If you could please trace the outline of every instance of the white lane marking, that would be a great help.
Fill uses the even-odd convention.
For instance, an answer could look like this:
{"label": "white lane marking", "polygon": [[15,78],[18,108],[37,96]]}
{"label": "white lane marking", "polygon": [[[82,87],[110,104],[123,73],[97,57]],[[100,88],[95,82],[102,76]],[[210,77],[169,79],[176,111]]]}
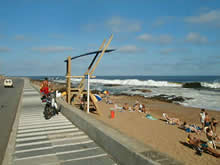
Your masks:
{"label": "white lane marking", "polygon": [[[33,120],[37,120],[36,121],[40,119],[40,120],[45,121],[46,119],[44,117],[43,112],[42,114],[38,114],[38,116],[35,116],[31,117],[33,116],[22,118],[21,116],[20,121],[28,122],[32,122]],[[60,115],[58,116],[53,116],[55,117],[51,119],[64,120],[68,120],[66,118]]]}
{"label": "white lane marking", "polygon": [[56,139],[52,139],[47,141],[34,142],[21,144],[16,144],[16,147],[29,146],[33,145],[44,144],[53,142],[57,142],[71,140],[75,140],[79,139],[88,138],[88,136],[86,135],[82,135],[84,136],[79,136],[71,138],[67,137],[69,138]]}
{"label": "white lane marking", "polygon": [[43,117],[43,114],[39,113],[41,114],[37,113],[39,114],[26,115],[26,116],[21,115],[20,120],[26,120],[31,118],[36,119],[34,118],[39,118]]}
{"label": "white lane marking", "polygon": [[42,126],[47,124],[51,124],[51,125],[59,123],[61,124],[64,123],[72,123],[68,121],[47,121],[45,122],[37,123],[33,123],[19,124],[19,128],[21,128],[31,126]]}
{"label": "white lane marking", "polygon": [[31,130],[39,129],[40,128],[44,128],[58,126],[67,126],[71,125],[75,127],[76,126],[71,123],[59,123],[57,124],[45,124],[41,126],[33,126],[27,127],[29,126],[26,127],[18,128],[18,131],[28,130],[32,129]]}
{"label": "white lane marking", "polygon": [[[39,123],[44,122],[45,123],[49,123],[49,121],[45,121],[45,120],[42,116],[42,119],[35,119],[27,121],[20,120],[19,123],[20,124],[28,124]],[[64,123],[64,121],[68,122],[68,120],[65,120],[61,118],[57,120],[63,120]]]}
{"label": "white lane marking", "polygon": [[[62,163],[67,162],[81,160],[83,160],[95,158],[107,156],[107,154],[105,153],[103,154],[99,154],[97,155],[84,157],[72,159],[61,161]],[[51,164],[50,162],[48,165]]]}
{"label": "white lane marking", "polygon": [[[98,149],[100,147],[91,147],[93,148],[80,149],[71,151],[67,151],[55,153],[44,155],[28,156],[30,157],[17,158],[15,159],[16,161],[21,160],[31,159],[35,158],[39,158],[51,156],[59,155],[73,153],[86,151]],[[106,153],[105,155],[107,155]]]}
{"label": "white lane marking", "polygon": [[83,144],[93,143],[95,141],[91,140],[88,140],[86,141],[74,143],[70,143],[64,144],[55,145],[48,147],[43,147],[31,149],[21,150],[14,152],[17,153],[22,153],[26,152],[35,151],[49,149],[61,147],[70,146],[78,145]]}
{"label": "white lane marking", "polygon": [[72,125],[62,126],[63,125],[60,126],[46,127],[32,129],[30,130],[18,130],[17,134],[18,133],[25,133],[37,131],[46,130],[63,129],[61,128],[76,128],[76,127]]}
{"label": "white lane marking", "polygon": [[39,139],[37,140],[45,139],[49,136],[44,135],[46,136],[43,136],[32,137],[26,138],[20,138],[18,139],[17,137],[16,142],[28,141],[29,140],[34,140]]}
{"label": "white lane marking", "polygon": [[59,130],[54,130],[50,131],[52,130],[46,131],[44,131],[31,133],[17,134],[17,137],[21,137],[32,136],[37,135],[50,134],[59,133],[63,133],[72,131],[76,131],[80,129],[77,128],[73,128],[69,129]]}
{"label": "white lane marking", "polygon": [[[45,116],[40,116],[42,115],[39,116],[35,118],[30,117],[30,119],[20,119],[20,121],[18,122],[23,123],[21,122],[26,123],[30,123],[42,121],[48,121],[43,117]],[[67,119],[63,117],[64,118],[60,117],[58,117],[54,119],[60,120],[69,121]]]}
{"label": "white lane marking", "polygon": [[52,126],[56,124],[57,126],[58,124],[62,125],[73,124],[69,122],[63,122],[59,121],[61,122],[53,122],[49,123],[51,122],[45,123],[35,123],[24,125],[19,125],[19,129],[29,129],[43,127]]}
{"label": "white lane marking", "polygon": [[[22,142],[32,140],[37,140],[46,139],[46,138],[50,139],[50,137],[46,136],[38,136],[36,137],[19,138],[19,140],[17,137],[16,142]],[[80,135],[84,134],[84,132],[80,131],[82,132],[76,132],[71,134],[71,136]],[[56,138],[63,138],[63,134],[62,136],[57,135],[59,136],[53,136]],[[51,138],[53,137],[52,135]]]}

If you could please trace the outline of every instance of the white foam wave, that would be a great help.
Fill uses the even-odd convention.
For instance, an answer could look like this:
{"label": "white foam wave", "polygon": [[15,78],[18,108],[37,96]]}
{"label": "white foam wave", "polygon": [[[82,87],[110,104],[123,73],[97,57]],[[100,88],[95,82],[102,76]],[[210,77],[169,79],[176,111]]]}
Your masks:
{"label": "white foam wave", "polygon": [[[179,87],[183,86],[181,84],[173,83],[165,81],[157,81],[151,80],[143,81],[136,79],[131,79],[121,80],[117,79],[113,80],[99,79],[91,79],[90,82],[92,83],[109,84],[125,85],[136,86],[145,86],[162,87]],[[80,81],[80,79],[72,79],[72,81]]]}
{"label": "white foam wave", "polygon": [[216,82],[210,83],[206,82],[202,82],[201,84],[203,87],[214,88],[215,89],[220,88],[220,82]]}

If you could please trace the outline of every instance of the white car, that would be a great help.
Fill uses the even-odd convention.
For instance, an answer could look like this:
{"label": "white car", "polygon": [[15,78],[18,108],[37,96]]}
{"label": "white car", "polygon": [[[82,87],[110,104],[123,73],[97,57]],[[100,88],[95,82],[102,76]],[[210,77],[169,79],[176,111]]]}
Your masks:
{"label": "white car", "polygon": [[13,81],[10,79],[5,79],[4,82],[4,87],[13,87]]}

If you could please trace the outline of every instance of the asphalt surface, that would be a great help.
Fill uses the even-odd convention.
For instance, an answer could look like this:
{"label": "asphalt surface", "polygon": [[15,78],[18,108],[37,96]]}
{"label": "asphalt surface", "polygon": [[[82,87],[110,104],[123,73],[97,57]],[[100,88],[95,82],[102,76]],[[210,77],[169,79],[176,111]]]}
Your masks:
{"label": "asphalt surface", "polygon": [[2,164],[2,161],[4,157],[5,152],[8,142],[10,134],[14,121],[18,105],[20,98],[22,94],[22,90],[24,85],[24,80],[20,79],[12,79],[14,84],[14,87],[12,88],[4,88],[3,81],[4,80],[0,80],[0,164]]}

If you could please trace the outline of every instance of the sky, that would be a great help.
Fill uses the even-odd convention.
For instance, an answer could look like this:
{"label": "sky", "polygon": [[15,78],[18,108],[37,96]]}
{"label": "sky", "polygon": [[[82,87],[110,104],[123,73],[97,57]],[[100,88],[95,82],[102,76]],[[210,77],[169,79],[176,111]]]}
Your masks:
{"label": "sky", "polygon": [[[92,51],[98,50],[104,39],[108,40],[112,33],[114,37],[108,48],[113,48],[117,51],[104,55],[96,69],[93,75],[220,75],[220,0],[0,0],[0,74],[15,76],[40,76],[59,75],[64,76],[66,73],[66,63],[63,62],[68,56],[72,57]],[[88,56],[72,61],[72,75],[82,75],[86,70],[94,56]]]}

